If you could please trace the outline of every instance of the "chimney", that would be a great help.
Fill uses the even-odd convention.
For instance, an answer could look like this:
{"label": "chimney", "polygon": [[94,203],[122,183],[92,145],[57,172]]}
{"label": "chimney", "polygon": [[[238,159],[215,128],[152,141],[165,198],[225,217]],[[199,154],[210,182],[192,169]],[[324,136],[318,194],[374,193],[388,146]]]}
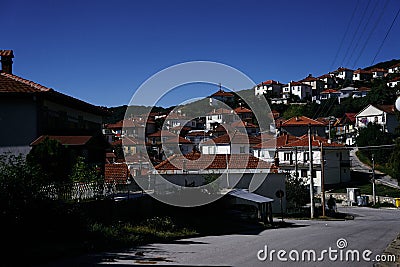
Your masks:
{"label": "chimney", "polygon": [[0,50],[1,62],[1,72],[12,74],[12,65],[13,61],[12,58],[14,58],[13,51],[14,50]]}

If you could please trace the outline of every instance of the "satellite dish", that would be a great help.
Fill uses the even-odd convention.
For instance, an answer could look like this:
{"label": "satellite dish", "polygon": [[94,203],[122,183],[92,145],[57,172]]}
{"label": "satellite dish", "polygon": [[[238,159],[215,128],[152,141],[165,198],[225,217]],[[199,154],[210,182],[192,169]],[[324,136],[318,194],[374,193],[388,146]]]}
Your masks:
{"label": "satellite dish", "polygon": [[398,111],[400,111],[400,95],[395,102],[395,106]]}

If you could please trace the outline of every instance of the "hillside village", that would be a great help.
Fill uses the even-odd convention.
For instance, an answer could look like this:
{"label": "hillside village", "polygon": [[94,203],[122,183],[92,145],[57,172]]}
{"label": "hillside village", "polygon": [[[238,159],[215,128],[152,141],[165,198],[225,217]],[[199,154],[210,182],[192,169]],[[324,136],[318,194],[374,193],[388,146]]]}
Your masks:
{"label": "hillside village", "polygon": [[[377,125],[383,133],[395,135],[398,127],[397,112],[393,106],[399,86],[400,63],[396,62],[388,67],[377,67],[353,70],[341,68],[318,77],[310,75],[299,81],[292,81],[286,84],[271,80],[260,83],[247,92],[258,98],[265,97],[271,107],[271,120],[267,131],[261,130],[252,110],[234,93],[223,89],[222,85],[202,103],[210,109],[203,116],[189,117],[186,113],[191,109],[183,106],[168,109],[154,108],[148,113],[133,112],[124,118],[113,113],[114,109],[94,106],[18,76],[12,73],[12,59],[14,55],[12,50],[0,50],[2,69],[0,76],[1,109],[3,123],[10,125],[13,136],[3,135],[0,139],[1,151],[28,155],[50,140],[58,143],[76,156],[82,158],[87,165],[97,167],[106,184],[132,187],[135,178],[151,179],[153,175],[160,173],[166,176],[170,182],[182,186],[200,186],[207,183],[207,174],[240,173],[246,176],[256,171],[269,176],[255,193],[270,200],[270,213],[279,211],[279,199],[274,193],[278,187],[284,190],[286,178],[295,177],[308,186],[312,175],[316,194],[324,187],[328,188],[351,182],[351,161],[350,150],[357,145],[356,139],[360,131],[371,123]],[[211,163],[201,168],[194,163],[201,156],[210,157]],[[249,186],[249,177],[236,183],[235,189],[246,190]],[[171,163],[179,154],[183,154],[185,164],[179,167]],[[312,143],[312,174],[310,170],[309,137]],[[66,161],[70,167],[74,165],[74,158],[69,156]],[[28,122],[23,124],[13,123],[22,120]],[[228,180],[224,187],[231,187]],[[169,188],[162,188],[163,193],[167,192]],[[69,177],[67,173],[62,176]]]}

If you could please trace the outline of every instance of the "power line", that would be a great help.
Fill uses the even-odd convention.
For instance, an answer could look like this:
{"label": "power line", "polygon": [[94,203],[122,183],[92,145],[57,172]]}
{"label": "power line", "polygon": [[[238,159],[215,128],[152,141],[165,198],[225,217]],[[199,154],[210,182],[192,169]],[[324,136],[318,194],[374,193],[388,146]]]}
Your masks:
{"label": "power line", "polygon": [[371,64],[372,65],[373,65],[384,44],[394,24],[400,12],[400,7],[396,14],[387,32],[386,33],[386,34],[379,48],[378,49],[377,53],[375,55]]}
{"label": "power line", "polygon": [[[386,0],[385,4],[379,15],[378,19],[376,20],[374,25],[369,34],[359,54],[354,63],[353,68],[355,67],[358,62],[368,43],[380,21],[389,2],[389,0]],[[378,0],[377,4],[379,2]]]}
{"label": "power line", "polygon": [[365,15],[369,7],[371,0],[369,0],[367,5],[363,12],[361,19],[357,27],[349,46],[348,45],[348,49],[347,49],[344,57],[341,64],[342,66],[344,62],[348,55],[349,51],[353,45],[354,41],[356,35],[358,35],[358,32],[363,20],[364,20]]}
{"label": "power line", "polygon": [[341,50],[342,49],[345,38],[347,35],[349,31],[351,25],[355,16],[354,16],[359,4],[360,0],[357,0],[357,2],[350,18],[349,22],[346,24],[348,25],[344,34],[341,40],[339,47],[337,51],[330,67],[330,69],[332,69],[334,65]]}
{"label": "power line", "polygon": [[[361,32],[353,48],[352,52],[351,52],[347,61],[346,65],[349,65],[354,54],[355,54],[356,50],[361,42],[362,37],[363,39],[364,34],[366,31],[370,22],[373,20],[371,19],[367,19]],[[370,14],[369,14],[368,18],[371,18],[378,5],[380,2],[381,1],[376,1],[374,6],[371,10]],[[354,66],[353,67],[354,69]]]}

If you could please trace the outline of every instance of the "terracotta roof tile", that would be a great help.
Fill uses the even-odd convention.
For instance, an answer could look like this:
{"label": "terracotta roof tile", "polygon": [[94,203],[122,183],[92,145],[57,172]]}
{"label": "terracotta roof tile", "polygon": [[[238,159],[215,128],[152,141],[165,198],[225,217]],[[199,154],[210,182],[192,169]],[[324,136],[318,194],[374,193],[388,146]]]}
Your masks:
{"label": "terracotta roof tile", "polygon": [[295,136],[288,134],[285,133],[277,137],[275,138],[277,139],[271,139],[256,145],[252,147],[256,149],[267,148],[278,148],[283,147],[283,146],[296,141],[300,139],[299,138]]}
{"label": "terracotta roof tile", "polygon": [[13,50],[0,50],[0,56],[14,57],[13,52]]}
{"label": "terracotta roof tile", "polygon": [[290,126],[306,126],[310,124],[313,126],[324,126],[324,124],[315,120],[309,118],[305,116],[301,116],[297,117],[293,117],[283,122],[282,125],[283,127]]}
{"label": "terracotta roof tile", "polygon": [[105,164],[105,182],[108,183],[125,184],[130,175],[128,167],[126,164]]}
{"label": "terracotta roof tile", "polygon": [[250,136],[247,135],[239,132],[231,133],[232,139],[230,138],[229,134],[225,134],[216,138],[207,141],[203,143],[204,145],[213,144],[231,144],[229,143],[238,144],[249,144],[254,145],[260,143],[260,139],[256,137]]}
{"label": "terracotta roof tile", "polygon": [[395,114],[395,106],[393,105],[375,105],[375,107],[387,113],[391,114]]}
{"label": "terracotta roof tile", "polygon": [[47,138],[51,140],[55,140],[59,141],[62,145],[71,145],[71,146],[75,145],[77,146],[84,145],[93,137],[91,136],[55,136],[47,135],[43,135],[41,136],[31,143],[31,146],[34,146],[39,144],[45,140]]}
{"label": "terracotta roof tile", "polygon": [[[324,147],[344,147],[344,145],[342,144],[337,143],[333,142],[329,143],[328,140],[328,139],[322,137],[316,136],[312,136],[312,146],[315,147],[319,147],[321,144],[322,143]],[[300,137],[299,140],[289,143],[283,146],[284,147],[308,147],[309,145],[309,139],[308,135],[304,135]]]}
{"label": "terracotta roof tile", "polygon": [[226,169],[227,167],[230,169],[270,169],[270,164],[255,157],[249,154],[240,154],[224,155],[222,154],[212,155],[196,153],[191,153],[184,156],[182,155],[174,155],[170,157],[156,166],[155,165],[155,169],[159,171],[164,170],[192,170],[215,169]]}
{"label": "terracotta roof tile", "polygon": [[319,94],[326,94],[337,93],[341,93],[337,90],[333,89],[328,89],[323,91]]}
{"label": "terracotta roof tile", "polygon": [[221,89],[215,93],[210,96],[214,97],[212,96],[228,97],[234,97],[234,95],[232,93],[224,91],[224,90]]}
{"label": "terracotta roof tile", "polygon": [[252,110],[249,109],[244,107],[237,107],[239,108],[235,108],[234,111],[235,112],[238,114],[243,113],[252,113]]}

